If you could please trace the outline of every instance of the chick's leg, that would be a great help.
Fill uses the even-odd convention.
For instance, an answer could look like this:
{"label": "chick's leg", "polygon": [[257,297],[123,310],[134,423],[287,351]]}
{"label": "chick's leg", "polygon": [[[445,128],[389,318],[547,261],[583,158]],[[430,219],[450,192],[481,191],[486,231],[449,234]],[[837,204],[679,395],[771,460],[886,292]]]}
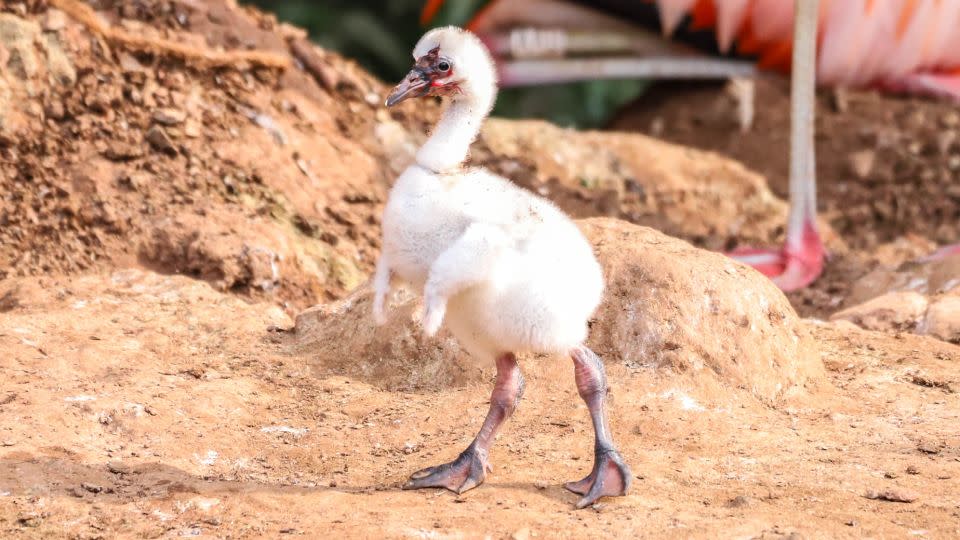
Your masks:
{"label": "chick's leg", "polygon": [[567,489],[583,496],[577,503],[577,508],[583,508],[592,504],[603,496],[624,496],[631,485],[631,471],[615,447],[605,418],[605,401],[607,390],[607,382],[602,360],[588,348],[581,346],[570,352],[574,362],[575,376],[578,392],[588,407],[595,431],[595,461],[591,473],[581,480],[564,484]]}
{"label": "chick's leg", "polygon": [[479,432],[471,444],[452,462],[420,470],[413,474],[402,489],[412,489],[438,487],[445,488],[458,493],[462,493],[477,486],[483,482],[487,472],[491,471],[488,459],[489,449],[501,424],[512,414],[518,404],[524,390],[524,380],[515,357],[511,352],[498,358],[496,362],[497,374],[495,386],[490,399],[490,408]]}

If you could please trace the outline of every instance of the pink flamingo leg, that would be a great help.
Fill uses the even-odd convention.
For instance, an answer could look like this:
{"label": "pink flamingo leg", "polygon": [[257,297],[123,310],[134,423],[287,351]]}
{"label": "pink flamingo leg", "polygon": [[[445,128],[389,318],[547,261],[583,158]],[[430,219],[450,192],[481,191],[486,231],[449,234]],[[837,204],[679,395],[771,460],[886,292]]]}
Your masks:
{"label": "pink flamingo leg", "polygon": [[939,248],[933,253],[921,259],[922,262],[928,262],[940,260],[954,256],[960,255],[960,244],[954,244]]}
{"label": "pink flamingo leg", "polygon": [[792,291],[805,287],[814,281],[823,271],[825,252],[816,224],[816,190],[814,138],[815,75],[818,0],[801,0],[796,3],[792,73],[791,94],[790,202],[791,206],[788,220],[785,245],[780,251],[768,251],[753,249],[741,249],[728,254],[732,257],[754,267],[769,277],[783,290]]}

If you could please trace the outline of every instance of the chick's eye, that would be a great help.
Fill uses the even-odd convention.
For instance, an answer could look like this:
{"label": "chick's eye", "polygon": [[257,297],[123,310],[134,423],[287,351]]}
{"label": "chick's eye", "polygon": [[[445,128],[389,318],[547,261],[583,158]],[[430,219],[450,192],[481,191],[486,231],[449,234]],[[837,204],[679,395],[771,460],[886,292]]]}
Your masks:
{"label": "chick's eye", "polygon": [[438,69],[442,72],[446,72],[450,70],[450,66],[451,67],[449,63],[445,61],[441,61],[438,65]]}

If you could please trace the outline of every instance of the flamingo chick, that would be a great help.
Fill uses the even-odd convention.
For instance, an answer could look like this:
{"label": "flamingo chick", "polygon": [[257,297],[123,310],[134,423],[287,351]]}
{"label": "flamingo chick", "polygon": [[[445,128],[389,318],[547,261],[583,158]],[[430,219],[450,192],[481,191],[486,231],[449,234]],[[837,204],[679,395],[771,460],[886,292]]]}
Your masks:
{"label": "flamingo chick", "polygon": [[375,271],[373,315],[380,325],[385,321],[384,302],[394,280],[401,280],[424,294],[423,327],[426,334],[432,337],[443,323],[473,356],[495,359],[497,374],[489,411],[476,438],[454,461],[413,473],[403,489],[442,487],[461,493],[482,484],[489,469],[488,452],[500,425],[516,409],[525,385],[515,354],[523,352],[566,354],[572,357],[577,390],[589,409],[595,433],[595,462],[591,473],[583,479],[564,487],[583,496],[576,505],[582,509],[604,496],[624,496],[631,482],[631,472],[614,446],[603,411],[607,387],[602,360],[583,344],[587,336],[587,322],[601,301],[603,276],[591,247],[574,223],[552,204],[481,168],[463,168],[470,146],[493,105],[497,91],[496,70],[486,47],[472,33],[453,27],[433,29],[422,37],[412,53],[416,64],[385,101],[389,107],[411,97],[446,96],[450,102],[433,133],[416,154],[416,161],[396,179],[384,211],[382,252]]}

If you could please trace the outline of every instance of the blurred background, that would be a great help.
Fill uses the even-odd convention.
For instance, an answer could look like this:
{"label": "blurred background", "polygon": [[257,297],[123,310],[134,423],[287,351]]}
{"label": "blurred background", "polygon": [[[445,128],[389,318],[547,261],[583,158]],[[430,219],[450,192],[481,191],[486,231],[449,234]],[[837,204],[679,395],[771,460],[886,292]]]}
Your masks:
{"label": "blurred background", "polygon": [[[280,19],[307,29],[316,42],[355,60],[390,85],[406,75],[412,62],[410,50],[426,29],[420,25],[419,18],[424,0],[328,0],[320,2],[313,0],[248,0],[244,2],[275,13]],[[514,118],[542,118],[564,126],[584,128],[602,127],[613,112],[642,93],[646,85],[644,81],[595,81],[591,82],[505,90],[501,92],[494,114]],[[481,0],[447,1],[431,27],[450,24],[464,25],[481,4]]]}

